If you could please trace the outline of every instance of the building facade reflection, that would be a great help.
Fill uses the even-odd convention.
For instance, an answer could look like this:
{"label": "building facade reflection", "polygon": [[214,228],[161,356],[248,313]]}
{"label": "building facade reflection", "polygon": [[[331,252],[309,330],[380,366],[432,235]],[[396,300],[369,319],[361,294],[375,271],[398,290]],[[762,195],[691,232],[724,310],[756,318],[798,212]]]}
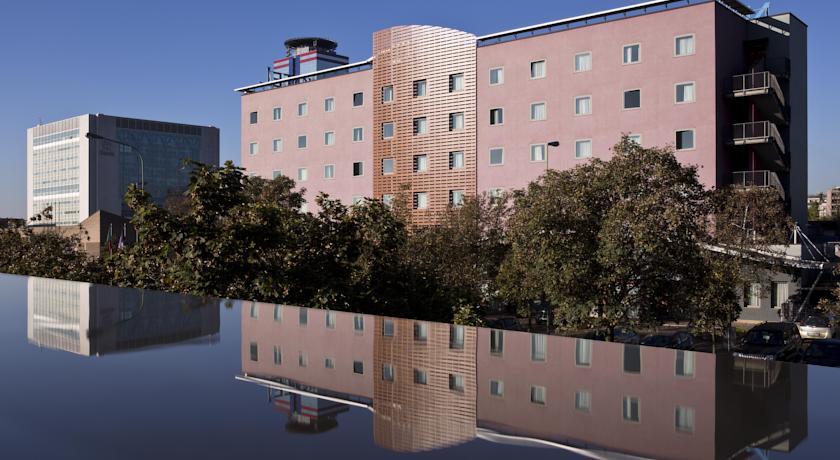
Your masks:
{"label": "building facade reflection", "polygon": [[158,292],[130,289],[60,280],[29,277],[27,281],[27,338],[33,345],[89,356],[183,343],[215,343],[218,339],[220,321],[218,301]]}

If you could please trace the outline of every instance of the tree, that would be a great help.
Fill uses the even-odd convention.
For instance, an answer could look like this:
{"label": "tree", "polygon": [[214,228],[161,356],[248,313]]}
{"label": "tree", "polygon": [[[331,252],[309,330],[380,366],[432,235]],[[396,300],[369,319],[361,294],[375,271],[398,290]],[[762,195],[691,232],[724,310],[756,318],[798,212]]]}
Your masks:
{"label": "tree", "polygon": [[808,202],[808,217],[809,221],[815,221],[820,220],[819,211],[819,202]]}
{"label": "tree", "polygon": [[99,260],[89,256],[80,249],[80,240],[78,236],[64,236],[58,231],[52,228],[37,232],[30,228],[10,226],[5,228],[0,228],[0,272],[41,277],[100,283],[108,281],[107,274]]}

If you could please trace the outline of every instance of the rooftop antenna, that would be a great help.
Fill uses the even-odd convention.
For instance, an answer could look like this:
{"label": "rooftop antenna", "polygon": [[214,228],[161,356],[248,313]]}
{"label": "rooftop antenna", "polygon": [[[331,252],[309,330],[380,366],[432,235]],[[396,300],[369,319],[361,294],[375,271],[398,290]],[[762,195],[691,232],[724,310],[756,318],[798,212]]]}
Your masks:
{"label": "rooftop antenna", "polygon": [[754,19],[769,16],[770,2],[765,2],[751,17],[751,19]]}

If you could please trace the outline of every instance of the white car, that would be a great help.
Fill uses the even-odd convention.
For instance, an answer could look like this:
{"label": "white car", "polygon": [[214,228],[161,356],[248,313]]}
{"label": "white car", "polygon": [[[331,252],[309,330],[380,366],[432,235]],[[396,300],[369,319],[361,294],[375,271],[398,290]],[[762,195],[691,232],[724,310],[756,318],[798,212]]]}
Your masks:
{"label": "white car", "polygon": [[797,324],[800,334],[803,339],[830,339],[836,337],[836,325],[829,317],[812,315],[807,317],[805,320]]}

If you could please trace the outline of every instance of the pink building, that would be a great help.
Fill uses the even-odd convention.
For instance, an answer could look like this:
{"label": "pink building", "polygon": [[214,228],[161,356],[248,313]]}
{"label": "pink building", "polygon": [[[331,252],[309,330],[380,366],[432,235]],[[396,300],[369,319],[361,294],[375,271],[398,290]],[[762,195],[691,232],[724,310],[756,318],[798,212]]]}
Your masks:
{"label": "pink building", "polygon": [[251,172],[268,178],[280,173],[297,180],[310,203],[319,190],[350,204],[361,196],[389,201],[400,197],[413,208],[412,214],[418,223],[434,222],[435,213],[478,193],[496,194],[522,188],[549,168],[567,169],[593,158],[609,158],[611,148],[625,132],[645,146],[672,146],[683,163],[697,166],[700,179],[709,188],[728,185],[774,187],[787,201],[791,215],[800,222],[806,222],[807,146],[806,25],[791,14],[754,18],[751,10],[737,0],[660,0],[478,37],[465,32],[430,26],[397,26],[374,33],[372,58],[364,61],[295,75],[237,89],[242,93],[242,165]]}

